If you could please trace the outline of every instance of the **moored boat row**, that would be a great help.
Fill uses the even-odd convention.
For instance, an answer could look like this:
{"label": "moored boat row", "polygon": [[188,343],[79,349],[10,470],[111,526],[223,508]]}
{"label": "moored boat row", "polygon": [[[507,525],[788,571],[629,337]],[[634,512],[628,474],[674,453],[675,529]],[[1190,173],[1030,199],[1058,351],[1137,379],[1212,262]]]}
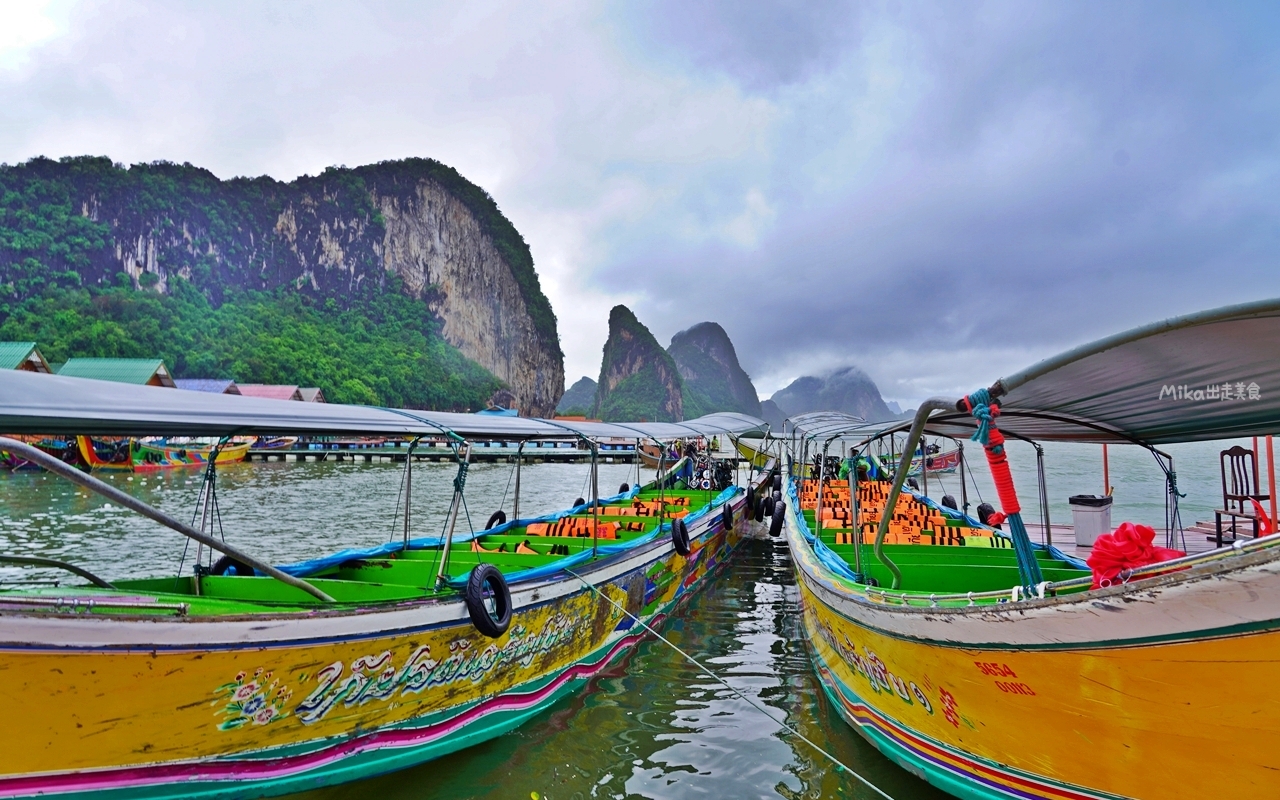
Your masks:
{"label": "moored boat row", "polygon": [[[407,518],[404,538],[378,547],[343,551],[298,564],[272,567],[196,528],[189,527],[16,440],[0,445],[185,534],[198,542],[195,573],[93,582],[80,588],[0,590],[0,660],[9,674],[27,676],[11,704],[12,722],[0,730],[0,796],[171,797],[266,796],[351,780],[417,764],[515,728],[614,662],[720,569],[746,532],[748,497],[765,477],[703,490],[695,484],[689,460],[674,464],[660,480],[603,498],[596,490],[574,507],[541,518],[495,519],[488,531],[460,530],[471,436],[500,435],[523,441],[565,436],[565,425],[525,419],[325,406],[282,421],[269,406],[242,399],[231,406],[209,397],[191,401],[149,394],[148,425],[189,435],[224,436],[231,430],[365,431],[380,427],[400,436],[450,435],[457,458],[454,498],[443,536],[413,537]],[[127,434],[137,413],[63,378],[58,403],[41,404],[38,384],[0,387],[0,422],[7,430],[97,427],[96,435]],[[721,435],[754,428],[752,418],[722,415],[673,426],[630,426],[665,442],[703,431]],[[577,431],[585,443],[617,432],[612,426],[590,422]]]}

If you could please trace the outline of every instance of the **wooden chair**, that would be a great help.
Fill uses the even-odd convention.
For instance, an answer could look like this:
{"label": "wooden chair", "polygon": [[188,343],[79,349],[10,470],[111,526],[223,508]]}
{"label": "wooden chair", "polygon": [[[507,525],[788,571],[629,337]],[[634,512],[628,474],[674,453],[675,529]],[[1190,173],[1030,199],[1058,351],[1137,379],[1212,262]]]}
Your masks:
{"label": "wooden chair", "polygon": [[1215,524],[1216,534],[1213,539],[1218,547],[1223,547],[1223,517],[1229,517],[1231,537],[1227,542],[1234,542],[1238,537],[1237,520],[1242,518],[1250,520],[1254,539],[1258,537],[1260,530],[1260,523],[1250,500],[1265,501],[1270,499],[1269,494],[1258,493],[1257,460],[1253,451],[1237,445],[1220,452],[1223,498],[1222,508],[1215,510]]}

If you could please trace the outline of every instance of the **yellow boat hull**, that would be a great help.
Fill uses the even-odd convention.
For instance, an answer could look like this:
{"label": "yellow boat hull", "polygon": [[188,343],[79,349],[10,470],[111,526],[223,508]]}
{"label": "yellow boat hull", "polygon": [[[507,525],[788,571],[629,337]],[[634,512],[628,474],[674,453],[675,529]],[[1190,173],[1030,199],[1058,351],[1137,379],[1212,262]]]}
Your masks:
{"label": "yellow boat hull", "polygon": [[827,694],[853,726],[896,762],[960,798],[1065,798],[1280,797],[1280,673],[1280,575],[1275,554],[1240,555],[1238,564],[1210,566],[1083,595],[972,608],[891,607],[826,574],[791,521],[788,534],[800,584],[805,629],[817,672]]}
{"label": "yellow boat hull", "polygon": [[[522,723],[615,661],[641,638],[643,629],[620,609],[656,624],[726,561],[744,529],[724,530],[719,514],[693,527],[693,550],[687,558],[673,552],[669,541],[614,562],[582,566],[584,583],[572,577],[512,587],[514,612],[509,629],[498,638],[488,639],[473,628],[461,601],[404,603],[378,608],[222,617],[42,613],[0,605],[0,669],[7,677],[6,724],[0,727],[0,797],[251,797],[278,794],[361,778],[415,764],[493,737]],[[98,597],[98,603],[126,602],[128,598]]]}

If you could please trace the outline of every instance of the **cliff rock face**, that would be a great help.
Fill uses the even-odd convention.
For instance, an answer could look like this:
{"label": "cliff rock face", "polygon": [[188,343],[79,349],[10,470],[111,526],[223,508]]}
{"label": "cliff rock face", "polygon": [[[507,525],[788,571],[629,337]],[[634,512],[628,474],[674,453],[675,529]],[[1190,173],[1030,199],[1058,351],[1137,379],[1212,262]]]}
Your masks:
{"label": "cliff rock face", "polygon": [[597,382],[588,377],[584,376],[572,385],[562,396],[556,408],[556,413],[566,415],[588,415],[593,411],[597,389]]}
{"label": "cliff rock face", "polygon": [[605,345],[593,416],[608,421],[679,421],[683,419],[682,382],[675,363],[669,354],[661,347],[648,329],[625,306],[619,305],[610,310],[609,335]]}
{"label": "cliff rock face", "polygon": [[775,393],[771,399],[785,417],[813,411],[839,411],[859,416],[871,422],[890,420],[896,416],[886,405],[873,381],[857,367],[846,367],[825,377],[804,376],[798,379],[785,388]]}
{"label": "cliff rock face", "polygon": [[[0,247],[0,303],[19,301],[71,273],[80,285],[110,285],[121,272],[136,286],[167,292],[173,276],[181,276],[218,305],[227,291],[291,289],[334,302],[342,309],[385,291],[401,291],[423,300],[438,317],[442,337],[507,384],[522,413],[543,416],[552,413],[563,389],[563,364],[554,315],[540,288],[528,247],[488,194],[447,166],[428,159],[411,159],[356,168],[334,168],[285,183],[268,178],[220,180],[205,169],[163,162],[122,167],[105,158],[83,157],[54,160],[39,158],[20,165],[0,167],[0,190],[17,197],[10,210],[30,213],[40,231],[23,230],[18,246]],[[60,210],[47,214],[51,201]]]}
{"label": "cliff rock face", "polygon": [[442,336],[511,387],[521,413],[534,416],[550,416],[558,402],[564,383],[563,360],[553,328],[549,338],[538,329],[521,287],[493,241],[469,207],[435,181],[422,178],[411,195],[380,194],[375,185],[371,194],[385,222],[382,251],[384,268],[397,274],[403,281],[407,292],[426,300],[443,321]]}
{"label": "cliff rock face", "polygon": [[683,406],[686,417],[692,418],[719,411],[734,411],[760,417],[760,404],[756,390],[749,377],[739,364],[733,344],[722,327],[715,322],[702,322],[676,334],[667,350],[675,362],[684,384]]}

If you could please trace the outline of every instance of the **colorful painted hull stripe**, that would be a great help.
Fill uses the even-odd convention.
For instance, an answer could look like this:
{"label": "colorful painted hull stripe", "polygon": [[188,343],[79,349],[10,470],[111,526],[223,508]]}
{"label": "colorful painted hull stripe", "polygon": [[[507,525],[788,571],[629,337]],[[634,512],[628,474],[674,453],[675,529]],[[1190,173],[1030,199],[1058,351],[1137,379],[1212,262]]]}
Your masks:
{"label": "colorful painted hull stripe", "polygon": [[976,781],[1010,796],[1029,798],[1052,798],[1056,800],[1113,800],[1114,795],[1095,793],[1045,782],[966,757],[963,753],[920,736],[877,713],[874,708],[856,699],[857,695],[835,677],[829,669],[819,663],[817,670],[829,697],[835,701],[841,714],[855,726],[873,734],[873,743],[904,751],[966,781]]}
{"label": "colorful painted hull stripe", "polygon": [[[591,679],[644,636],[640,633],[621,638],[599,659],[591,663],[578,663],[567,668],[543,687],[527,692],[513,691],[484,701],[449,719],[425,727],[381,731],[303,755],[276,758],[262,752],[230,761],[184,762],[147,767],[93,771],[44,777],[34,776],[0,780],[0,796],[6,797],[133,788],[179,782],[189,785],[204,781],[268,781],[297,776],[308,771],[335,764],[358,754],[380,750],[419,747],[434,743],[456,733],[486,717],[497,713],[525,711],[539,707],[555,696],[572,681]],[[660,625],[666,615],[658,615],[652,624]]]}

